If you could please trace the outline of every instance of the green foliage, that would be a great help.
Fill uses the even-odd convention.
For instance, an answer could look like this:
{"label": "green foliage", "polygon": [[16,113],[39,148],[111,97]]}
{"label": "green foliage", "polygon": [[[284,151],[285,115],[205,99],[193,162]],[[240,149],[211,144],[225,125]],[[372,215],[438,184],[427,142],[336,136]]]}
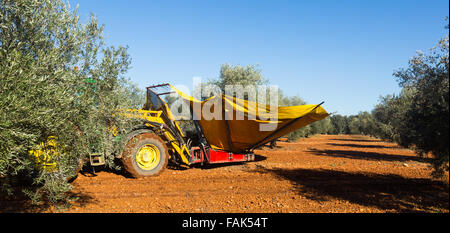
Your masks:
{"label": "green foliage", "polygon": [[[329,134],[333,132],[333,126],[331,121],[329,118],[325,118],[325,119],[318,121],[297,130],[288,134],[287,137],[288,141],[295,141],[301,138],[309,137],[310,135],[321,134]],[[280,89],[279,94],[279,106],[296,106],[308,104],[298,96],[285,96],[284,97]]]}
{"label": "green foliage", "polygon": [[371,114],[367,112],[360,112],[358,115],[354,116],[350,116],[348,122],[349,133],[352,134],[360,134],[373,136],[373,133],[375,129],[376,125],[376,124]]}
{"label": "green foliage", "polygon": [[380,102],[374,109],[372,113],[377,125],[376,131],[373,133],[378,137],[387,140],[396,142],[403,146],[409,146],[402,142],[400,135],[408,134],[411,133],[407,123],[405,120],[406,113],[409,109],[411,104],[412,99],[415,94],[415,90],[411,88],[404,88],[399,96],[393,95],[394,96],[389,95],[385,97],[382,97]]}
{"label": "green foliage", "polygon": [[[259,68],[255,65],[249,65],[246,67],[239,65],[234,66],[227,64],[222,64],[218,78],[208,80],[206,83],[201,83],[198,87],[194,87],[194,93],[200,93],[200,89],[204,93],[201,99],[204,100],[214,95],[217,95],[223,93],[244,99],[253,101],[257,101],[257,86],[267,84],[268,80],[263,77]],[[198,94],[194,94],[196,97],[201,96]],[[244,89],[240,90],[238,89],[239,87]],[[243,96],[236,96],[241,94]],[[245,88],[250,87],[247,89]]]}
{"label": "green foliage", "polygon": [[[108,154],[108,165],[113,166],[111,154],[117,149],[113,136],[108,130],[108,126],[116,126],[120,130],[129,127],[131,123],[117,115],[118,109],[141,106],[143,102],[141,91],[123,76],[130,66],[130,60],[125,47],[116,48],[105,46],[102,34],[103,26],[99,26],[96,18],[92,15],[86,24],[80,24],[78,10],[73,10],[62,0],[0,0],[0,141],[0,179],[3,187],[10,188],[13,177],[24,174],[33,178],[33,185],[38,190],[28,187],[27,193],[39,199],[42,194],[46,200],[55,203],[65,199],[64,193],[71,188],[66,179],[72,175],[80,160],[85,158],[91,152],[103,152]],[[50,172],[45,169],[36,170],[33,157],[28,152],[50,136],[57,137],[59,155],[55,158],[59,170]],[[92,80],[89,84],[86,79]]]}
{"label": "green foliage", "polygon": [[224,92],[227,85],[241,85],[245,87],[251,85],[260,85],[267,84],[268,80],[263,77],[261,73],[261,69],[254,65],[248,65],[246,68],[240,65],[234,66],[228,64],[224,64],[221,66],[219,78],[215,80],[210,80],[210,84],[216,85]]}
{"label": "green foliage", "polygon": [[297,96],[284,97],[281,91],[279,91],[279,106],[294,106],[305,105],[306,103],[301,97]]}
{"label": "green foliage", "polygon": [[399,137],[402,144],[406,146],[414,146],[416,150],[419,154],[432,153],[436,158],[434,163],[437,174],[441,174],[445,166],[448,170],[449,154],[449,148],[448,144],[449,138],[449,37],[448,33],[444,38],[440,40],[436,47],[432,48],[428,55],[418,51],[418,55],[410,59],[408,68],[398,70],[393,74],[398,78],[400,85],[404,88],[413,88],[414,94],[411,98],[411,102],[408,107],[403,116],[405,128],[407,127],[407,132],[400,131]]}
{"label": "green foliage", "polygon": [[[444,170],[448,170],[449,156],[449,149],[448,145],[449,137],[449,40],[448,34],[437,43],[437,45],[426,54],[422,52],[410,59],[408,68],[399,70],[394,73],[403,89],[399,95],[389,95],[381,98],[380,102],[370,114],[366,112],[353,116],[347,117],[348,134],[365,134],[396,142],[402,146],[412,148],[420,155],[432,154],[434,158],[435,175],[442,175]],[[341,132],[343,120],[339,117],[331,117],[335,129],[334,133]],[[339,125],[340,130],[335,127]]]}
{"label": "green foliage", "polygon": [[338,115],[334,115],[330,116],[330,119],[332,127],[330,134],[349,134],[349,129],[347,119],[345,116],[343,116],[336,114]]}

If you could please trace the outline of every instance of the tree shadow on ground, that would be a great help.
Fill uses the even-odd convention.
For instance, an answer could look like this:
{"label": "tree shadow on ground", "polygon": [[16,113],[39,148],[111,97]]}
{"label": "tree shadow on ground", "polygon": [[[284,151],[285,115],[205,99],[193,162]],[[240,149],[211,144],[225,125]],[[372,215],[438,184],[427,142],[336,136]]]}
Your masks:
{"label": "tree shadow on ground", "polygon": [[11,196],[4,192],[0,192],[0,213],[30,213],[41,212],[49,208],[49,206],[44,204],[42,205],[38,205],[32,204],[30,198],[25,195],[22,191],[22,187],[14,187]]}
{"label": "tree shadow on ground", "polygon": [[68,192],[69,202],[63,203],[52,204],[44,199],[41,203],[36,204],[32,202],[30,198],[21,190],[25,187],[17,186],[12,188],[12,195],[8,195],[8,194],[4,192],[0,192],[0,213],[39,213],[49,211],[50,209],[53,211],[64,211],[67,207],[67,203],[83,207],[87,204],[92,202],[93,198],[88,195],[78,192],[76,193],[72,191]]}
{"label": "tree shadow on ground", "polygon": [[375,207],[387,212],[437,212],[444,209],[449,210],[449,194],[448,185],[440,181],[434,181],[429,179],[411,178],[406,178],[396,175],[385,175],[373,173],[354,173],[323,169],[294,169],[290,170],[278,169],[269,169],[260,167],[253,172],[270,173],[281,179],[291,181],[295,188],[297,194],[318,202],[327,201],[331,199],[338,199],[369,207]]}
{"label": "tree shadow on ground", "polygon": [[389,149],[400,149],[402,148],[398,146],[394,146],[376,145],[370,145],[352,144],[343,144],[331,143],[327,143],[327,145],[336,146],[350,147],[361,148],[372,148]]}
{"label": "tree shadow on ground", "polygon": [[335,141],[353,142],[383,142],[382,140],[372,139],[363,139],[365,138],[359,139],[348,139],[337,138],[333,139],[329,139]]}
{"label": "tree shadow on ground", "polygon": [[430,158],[424,158],[416,156],[396,155],[383,153],[371,152],[358,151],[344,150],[325,150],[311,149],[307,151],[316,155],[321,156],[338,157],[352,159],[370,160],[375,161],[389,161],[391,162],[396,161],[400,162],[413,161],[427,163],[429,163],[433,160]]}

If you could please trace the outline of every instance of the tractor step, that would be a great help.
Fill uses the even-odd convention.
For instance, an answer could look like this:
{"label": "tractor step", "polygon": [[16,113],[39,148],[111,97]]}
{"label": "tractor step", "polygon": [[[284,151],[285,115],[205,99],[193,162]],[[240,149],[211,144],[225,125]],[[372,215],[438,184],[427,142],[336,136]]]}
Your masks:
{"label": "tractor step", "polygon": [[90,153],[89,155],[90,161],[90,165],[93,166],[98,166],[105,165],[105,158],[103,153]]}

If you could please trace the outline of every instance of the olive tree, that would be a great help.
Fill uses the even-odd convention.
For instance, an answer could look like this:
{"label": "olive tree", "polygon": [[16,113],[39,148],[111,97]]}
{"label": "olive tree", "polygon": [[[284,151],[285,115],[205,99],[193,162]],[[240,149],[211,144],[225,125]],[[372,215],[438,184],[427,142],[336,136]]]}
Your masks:
{"label": "olive tree", "polygon": [[[449,155],[449,148],[448,144],[449,138],[449,38],[448,33],[445,37],[439,40],[438,44],[427,53],[420,52],[409,60],[409,67],[397,70],[394,74],[398,79],[400,86],[414,89],[415,93],[408,109],[404,115],[404,122],[409,132],[404,133],[400,132],[400,141],[405,145],[414,146],[417,152],[422,155],[430,153],[435,156],[434,165],[437,174],[441,174],[444,168],[448,169]],[[446,28],[448,31],[448,24]]]}
{"label": "olive tree", "polygon": [[[0,179],[3,189],[11,193],[16,177],[27,176],[31,178],[34,189],[27,187],[27,193],[37,202],[43,197],[54,204],[66,198],[65,193],[72,188],[67,180],[89,153],[95,152],[106,153],[112,156],[116,147],[112,129],[118,132],[130,122],[117,113],[120,109],[140,106],[142,102],[141,91],[124,76],[130,65],[130,58],[125,47],[106,47],[102,33],[104,27],[98,24],[98,20],[92,15],[86,23],[82,23],[77,9],[71,9],[68,3],[61,0],[0,0]],[[53,159],[58,165],[56,171],[36,167],[36,160],[29,152],[50,137],[56,137],[57,156]],[[108,166],[114,166],[110,156],[107,156]]]}

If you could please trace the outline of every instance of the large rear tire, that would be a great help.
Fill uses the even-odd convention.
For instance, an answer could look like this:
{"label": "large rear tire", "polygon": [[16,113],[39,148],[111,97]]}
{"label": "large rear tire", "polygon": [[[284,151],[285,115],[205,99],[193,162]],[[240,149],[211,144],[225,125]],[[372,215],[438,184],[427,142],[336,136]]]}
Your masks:
{"label": "large rear tire", "polygon": [[135,136],[129,140],[125,146],[121,157],[122,163],[126,171],[132,176],[136,178],[155,176],[159,175],[166,167],[168,162],[168,151],[167,147],[160,137],[152,133],[142,133]]}
{"label": "large rear tire", "polygon": [[58,149],[58,142],[54,136],[50,136],[48,139],[37,146],[33,149],[29,151],[30,157],[31,155],[35,163],[35,171],[31,176],[36,177],[40,170],[46,170],[47,172],[56,174],[60,177],[66,176],[65,180],[70,183],[74,181],[77,177],[84,164],[83,158],[74,159],[64,166],[66,168],[73,168],[73,171],[67,171],[67,169],[63,175],[59,169],[60,165],[57,159],[60,155],[60,151]]}

